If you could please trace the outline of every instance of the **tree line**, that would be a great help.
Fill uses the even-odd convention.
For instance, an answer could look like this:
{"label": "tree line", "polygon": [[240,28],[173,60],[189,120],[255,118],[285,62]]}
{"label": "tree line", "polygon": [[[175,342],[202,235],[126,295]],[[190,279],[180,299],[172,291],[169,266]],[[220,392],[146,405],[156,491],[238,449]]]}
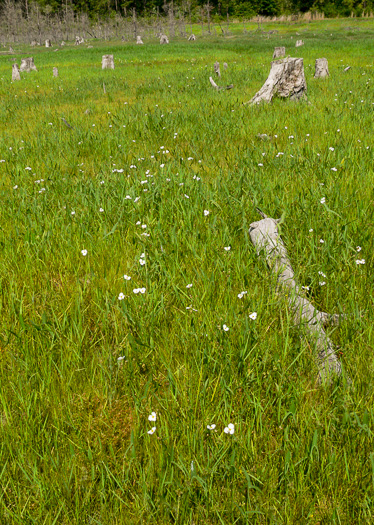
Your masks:
{"label": "tree line", "polygon": [[353,13],[356,17],[374,11],[374,0],[168,0],[33,0],[0,0],[0,15],[9,8],[9,4],[15,4],[21,11],[23,15],[27,18],[31,10],[39,9],[43,15],[51,15],[65,13],[69,10],[75,13],[86,13],[92,20],[99,16],[114,16],[118,14],[125,16],[137,15],[142,17],[151,16],[167,16],[171,10],[176,13],[180,13],[185,17],[189,17],[194,22],[198,21],[204,12],[208,17],[217,18],[227,18],[227,16],[238,18],[250,18],[257,15],[267,16],[271,17],[311,11],[322,13],[328,17],[349,16]]}

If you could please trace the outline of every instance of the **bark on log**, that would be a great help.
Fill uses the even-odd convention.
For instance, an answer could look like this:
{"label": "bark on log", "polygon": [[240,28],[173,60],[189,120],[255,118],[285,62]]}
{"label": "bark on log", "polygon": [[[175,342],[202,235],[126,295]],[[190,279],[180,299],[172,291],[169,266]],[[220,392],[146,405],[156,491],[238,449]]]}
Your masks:
{"label": "bark on log", "polygon": [[55,67],[53,69],[53,77],[58,77],[58,69],[59,68]]}
{"label": "bark on log", "polygon": [[169,44],[169,40],[167,36],[167,35],[162,34],[160,37],[160,44]]}
{"label": "bark on log", "polygon": [[30,57],[26,58],[22,58],[21,60],[20,71],[23,72],[37,71],[37,69],[34,63],[34,61],[33,57]]}
{"label": "bark on log", "polygon": [[251,104],[257,104],[262,101],[269,102],[272,100],[273,96],[277,94],[278,96],[283,98],[298,99],[306,95],[307,89],[302,58],[292,58],[288,57],[284,59],[271,62],[271,69],[268,77],[264,85],[248,103]]}
{"label": "bark on log", "polygon": [[334,376],[339,376],[342,372],[341,364],[334,352],[333,344],[325,332],[324,325],[327,319],[335,317],[319,311],[302,295],[302,291],[294,279],[294,272],[288,257],[287,251],[278,232],[278,221],[268,217],[261,213],[264,218],[257,222],[250,223],[249,235],[258,255],[264,254],[268,266],[273,274],[277,276],[277,289],[284,292],[293,315],[293,322],[303,328],[307,336],[313,343],[318,371],[318,382],[330,382]]}
{"label": "bark on log", "polygon": [[12,66],[12,81],[16,81],[21,80],[19,67],[18,66],[15,62]]}
{"label": "bark on log", "polygon": [[193,34],[191,34],[188,39],[188,41],[196,41],[196,36]]}
{"label": "bark on log", "polygon": [[296,47],[300,47],[304,45],[304,44],[303,40],[297,40],[295,46]]}
{"label": "bark on log", "polygon": [[45,47],[47,48],[49,48],[53,45],[52,44],[50,39],[46,39],[45,42]]}
{"label": "bark on log", "polygon": [[114,60],[113,55],[103,55],[102,58],[102,69],[114,69]]}
{"label": "bark on log", "polygon": [[142,40],[141,36],[138,35],[137,37],[136,44],[140,44],[140,45],[144,44]]}
{"label": "bark on log", "polygon": [[328,63],[327,59],[325,58],[318,58],[320,59],[316,59],[315,66],[315,73],[314,78],[324,78],[329,76]]}
{"label": "bark on log", "polygon": [[214,65],[214,70],[218,77],[221,78],[220,67],[219,63],[217,60]]}
{"label": "bark on log", "polygon": [[284,46],[282,47],[275,47],[274,50],[273,55],[273,59],[275,59],[280,58],[285,56],[285,48]]}

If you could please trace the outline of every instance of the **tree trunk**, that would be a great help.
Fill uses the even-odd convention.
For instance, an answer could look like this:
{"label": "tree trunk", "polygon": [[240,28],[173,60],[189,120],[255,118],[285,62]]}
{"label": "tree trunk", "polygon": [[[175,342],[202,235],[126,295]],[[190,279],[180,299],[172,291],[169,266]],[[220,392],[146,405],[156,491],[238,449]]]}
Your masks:
{"label": "tree trunk", "polygon": [[19,67],[18,66],[15,62],[12,66],[12,81],[16,81],[21,80]]}
{"label": "tree trunk", "polygon": [[37,69],[34,63],[34,61],[33,57],[28,57],[30,58],[25,58],[21,59],[20,71],[23,72],[30,72],[31,70],[36,71],[37,71]]}
{"label": "tree trunk", "polygon": [[314,78],[324,78],[329,76],[328,63],[327,59],[325,58],[318,58],[320,59],[316,59],[315,66],[315,73]]}
{"label": "tree trunk", "polygon": [[273,59],[275,59],[286,56],[285,55],[285,47],[276,47],[274,48]]}
{"label": "tree trunk", "polygon": [[306,95],[307,88],[305,78],[303,62],[303,58],[288,58],[271,62],[271,69],[268,77],[264,85],[248,103],[251,104],[257,104],[262,101],[269,102],[272,100],[273,96],[277,94],[278,96],[283,98],[298,99]]}
{"label": "tree trunk", "polygon": [[114,60],[113,55],[103,55],[102,58],[102,69],[114,69]]}

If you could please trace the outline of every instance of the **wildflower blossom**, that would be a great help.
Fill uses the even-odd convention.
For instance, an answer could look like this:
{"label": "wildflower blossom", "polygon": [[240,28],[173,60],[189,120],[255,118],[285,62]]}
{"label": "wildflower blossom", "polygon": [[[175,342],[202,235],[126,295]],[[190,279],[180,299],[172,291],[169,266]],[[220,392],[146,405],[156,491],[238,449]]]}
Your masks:
{"label": "wildflower blossom", "polygon": [[204,216],[208,216],[210,212],[208,211],[210,210],[204,210]]}
{"label": "wildflower blossom", "polygon": [[257,312],[254,312],[250,314],[249,317],[251,320],[256,320],[257,316]]}
{"label": "wildflower blossom", "polygon": [[156,421],[157,419],[156,411],[155,413],[154,411],[148,416],[148,420],[151,421]]}
{"label": "wildflower blossom", "polygon": [[187,285],[186,286],[187,289],[192,288],[193,284],[191,283]]}
{"label": "wildflower blossom", "polygon": [[125,297],[125,295],[121,292],[118,297],[118,300],[123,300]]}
{"label": "wildflower blossom", "polygon": [[230,423],[229,425],[228,423],[228,426],[224,428],[224,433],[229,434],[234,434],[235,430],[234,424]]}
{"label": "wildflower blossom", "polygon": [[325,197],[323,197],[320,199],[320,203],[323,204],[324,204],[326,200]]}
{"label": "wildflower blossom", "polygon": [[365,259],[360,259],[362,260],[356,260],[356,264],[359,265],[365,264]]}
{"label": "wildflower blossom", "polygon": [[222,327],[225,332],[229,331],[229,328],[225,323]]}
{"label": "wildflower blossom", "polygon": [[128,281],[129,280],[131,280],[131,276],[125,274],[124,277],[124,279]]}
{"label": "wildflower blossom", "polygon": [[88,252],[86,251],[88,250],[85,249],[81,250],[81,254],[84,256],[86,256]]}
{"label": "wildflower blossom", "polygon": [[155,433],[156,429],[156,427],[151,427],[153,428],[146,432],[150,435],[151,435]]}
{"label": "wildflower blossom", "polygon": [[207,429],[212,430],[214,430],[216,428],[216,424],[211,424],[213,425],[207,425]]}

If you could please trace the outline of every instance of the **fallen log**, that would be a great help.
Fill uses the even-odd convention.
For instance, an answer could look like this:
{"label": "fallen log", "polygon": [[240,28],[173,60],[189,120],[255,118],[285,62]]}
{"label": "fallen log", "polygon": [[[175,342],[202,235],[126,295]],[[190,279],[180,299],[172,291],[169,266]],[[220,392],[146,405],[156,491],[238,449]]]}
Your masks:
{"label": "fallen log", "polygon": [[212,77],[209,77],[210,82],[212,86],[212,87],[218,91],[229,90],[233,88],[234,86],[233,84],[227,85],[229,86],[222,87],[218,86],[215,82]]}
{"label": "fallen log", "polygon": [[278,231],[278,224],[280,219],[276,220],[267,216],[258,210],[264,219],[250,224],[249,235],[258,255],[264,254],[267,264],[271,271],[277,278],[277,290],[285,295],[289,306],[292,312],[294,324],[301,327],[308,338],[312,343],[315,353],[316,363],[318,371],[318,383],[330,383],[333,378],[342,374],[342,366],[335,353],[333,344],[323,328],[328,324],[338,324],[343,316],[327,314],[318,310],[302,295],[302,291],[295,281],[294,274],[286,249]]}

